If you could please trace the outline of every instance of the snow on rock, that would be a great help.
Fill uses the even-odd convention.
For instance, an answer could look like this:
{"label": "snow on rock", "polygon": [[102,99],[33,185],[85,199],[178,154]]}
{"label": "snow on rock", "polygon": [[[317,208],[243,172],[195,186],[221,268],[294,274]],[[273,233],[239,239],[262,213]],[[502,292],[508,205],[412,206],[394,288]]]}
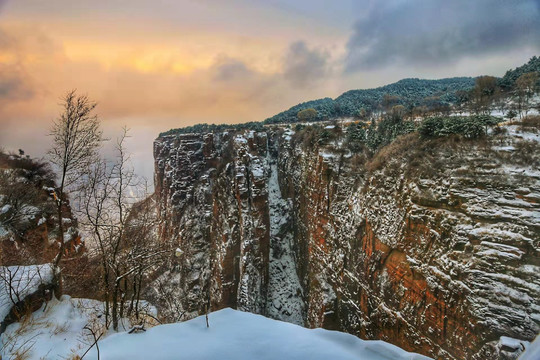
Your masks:
{"label": "snow on rock", "polygon": [[506,127],[509,135],[513,137],[525,140],[540,142],[540,133],[537,133],[531,132],[521,128],[519,125],[511,125]]}
{"label": "snow on rock", "polygon": [[499,343],[502,350],[507,349],[513,352],[513,351],[520,350],[524,350],[529,344],[529,342],[517,339],[504,336],[500,336]]}
{"label": "snow on rock", "polygon": [[[288,323],[269,319],[262,316],[229,309],[223,309],[209,315],[209,327],[207,328],[204,315],[186,322],[157,326],[142,333],[134,334],[119,333],[111,335],[100,342],[100,358],[104,360],[125,359],[187,359],[194,360],[201,359],[268,360],[297,359],[324,360],[329,359],[352,360],[423,360],[428,358],[417,354],[409,353],[397,347],[381,341],[365,341],[348,334],[320,329],[308,329]],[[87,356],[88,360],[97,358],[97,352],[93,349]]]}
{"label": "snow on rock", "polygon": [[302,289],[297,273],[292,244],[293,240],[291,232],[286,230],[291,226],[292,220],[290,216],[291,203],[282,197],[279,184],[277,163],[269,155],[267,160],[270,171],[270,175],[268,179],[268,195],[270,226],[270,250],[268,296],[268,314],[273,318],[300,325],[304,325],[304,305],[301,297]]}
{"label": "snow on rock", "polygon": [[36,292],[41,285],[46,285],[50,284],[53,278],[53,272],[52,265],[47,264],[41,265],[19,266],[0,267],[0,323],[8,315],[12,307],[17,303],[24,300],[28,296]]}
{"label": "snow on rock", "polygon": [[0,224],[0,238],[5,236],[9,234],[9,231],[4,227]]}
{"label": "snow on rock", "polygon": [[11,209],[11,205],[9,204],[5,204],[7,205],[2,206],[2,208],[0,208],[0,214],[2,214],[6,213]]}

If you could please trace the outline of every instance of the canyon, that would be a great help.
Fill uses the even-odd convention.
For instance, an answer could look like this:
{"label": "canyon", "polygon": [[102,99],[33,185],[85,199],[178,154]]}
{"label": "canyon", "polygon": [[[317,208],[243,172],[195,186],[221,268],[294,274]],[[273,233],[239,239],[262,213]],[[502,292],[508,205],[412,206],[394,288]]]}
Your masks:
{"label": "canyon", "polygon": [[[504,125],[500,131],[474,141],[456,137],[429,140],[421,139],[417,133],[402,136],[371,158],[349,151],[341,134],[325,145],[306,146],[299,133],[287,125],[267,126],[264,131],[232,130],[159,136],[154,143],[155,171],[155,191],[153,198],[159,223],[157,230],[159,241],[175,244],[178,256],[159,271],[145,295],[166,316],[189,319],[209,311],[230,307],[313,328],[317,327],[348,332],[361,338],[385,340],[404,349],[440,359],[516,358],[540,330],[540,173],[539,169],[540,138],[536,129],[526,129],[517,125]],[[342,127],[328,128],[337,133]]]}

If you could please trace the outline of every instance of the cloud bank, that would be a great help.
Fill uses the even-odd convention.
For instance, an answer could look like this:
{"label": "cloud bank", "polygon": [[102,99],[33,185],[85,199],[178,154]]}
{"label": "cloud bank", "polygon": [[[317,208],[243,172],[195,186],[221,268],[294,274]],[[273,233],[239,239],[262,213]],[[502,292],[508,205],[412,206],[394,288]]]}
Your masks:
{"label": "cloud bank", "polygon": [[540,0],[413,0],[409,1],[397,0],[373,3],[368,11],[355,25],[347,46],[346,67],[348,72],[378,68],[393,64],[443,65],[454,62],[464,57],[500,54],[525,47],[540,50]]}

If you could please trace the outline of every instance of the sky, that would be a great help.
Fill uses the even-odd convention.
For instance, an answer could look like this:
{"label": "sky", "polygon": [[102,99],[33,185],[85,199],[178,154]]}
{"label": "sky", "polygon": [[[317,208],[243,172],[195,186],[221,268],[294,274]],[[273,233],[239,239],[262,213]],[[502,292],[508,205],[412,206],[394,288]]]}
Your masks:
{"label": "sky", "polygon": [[147,0],[0,0],[0,146],[7,150],[23,149],[32,157],[43,157],[50,145],[49,128],[61,110],[61,99],[69,90],[76,89],[97,102],[96,112],[101,120],[107,137],[114,138],[125,125],[131,130],[128,145],[136,171],[150,180],[153,176],[152,142],[161,131],[199,123],[236,123],[262,120],[301,102],[323,97],[337,97],[346,90],[376,87],[409,77],[440,78],[455,76],[503,75],[506,70],[519,66],[535,55],[540,55],[540,0],[332,0]]}

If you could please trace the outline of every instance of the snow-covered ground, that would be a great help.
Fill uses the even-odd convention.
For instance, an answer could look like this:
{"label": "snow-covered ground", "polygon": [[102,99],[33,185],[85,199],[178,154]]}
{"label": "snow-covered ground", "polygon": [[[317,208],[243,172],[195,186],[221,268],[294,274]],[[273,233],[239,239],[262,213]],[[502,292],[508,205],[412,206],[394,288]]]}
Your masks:
{"label": "snow-covered ground", "polygon": [[[269,319],[262,316],[229,309],[223,309],[209,315],[210,328],[207,328],[204,315],[186,322],[157,326],[142,333],[134,334],[121,333],[108,336],[99,344],[100,358],[104,360],[121,359],[231,359],[235,360],[304,359],[316,360],[321,359],[404,360],[412,360],[429,359],[423,356],[407,352],[393,345],[380,341],[365,341],[348,334],[320,329],[308,329],[288,323]],[[84,359],[97,359],[97,350],[93,349]]]}
{"label": "snow-covered ground", "polygon": [[89,329],[94,330],[97,334],[106,333],[98,343],[100,360],[121,359],[230,359],[234,360],[253,359],[267,360],[272,359],[317,359],[408,360],[422,360],[430,358],[405,351],[383,341],[366,341],[349,334],[321,329],[308,329],[289,323],[270,319],[262,316],[230,309],[225,309],[209,314],[209,327],[207,327],[205,316],[201,316],[186,322],[156,326],[143,332],[128,334],[128,327],[120,328],[121,332],[104,331],[103,303],[95,300],[70,298],[64,295],[60,301],[54,299],[20,323],[11,324],[0,337],[0,359],[24,358],[28,360],[55,359],[75,359],[85,354],[84,359],[98,359],[98,349],[93,345],[94,340]]}
{"label": "snow-covered ground", "polygon": [[104,318],[99,315],[103,313],[103,303],[95,300],[85,299],[73,299],[68,296],[63,296],[60,302],[55,298],[27,317],[23,318],[21,322],[10,325],[0,337],[0,359],[25,359],[29,360],[38,359],[72,359],[77,355],[81,355],[93,344],[93,339],[89,330],[83,329],[87,327],[97,332],[104,331]]}

